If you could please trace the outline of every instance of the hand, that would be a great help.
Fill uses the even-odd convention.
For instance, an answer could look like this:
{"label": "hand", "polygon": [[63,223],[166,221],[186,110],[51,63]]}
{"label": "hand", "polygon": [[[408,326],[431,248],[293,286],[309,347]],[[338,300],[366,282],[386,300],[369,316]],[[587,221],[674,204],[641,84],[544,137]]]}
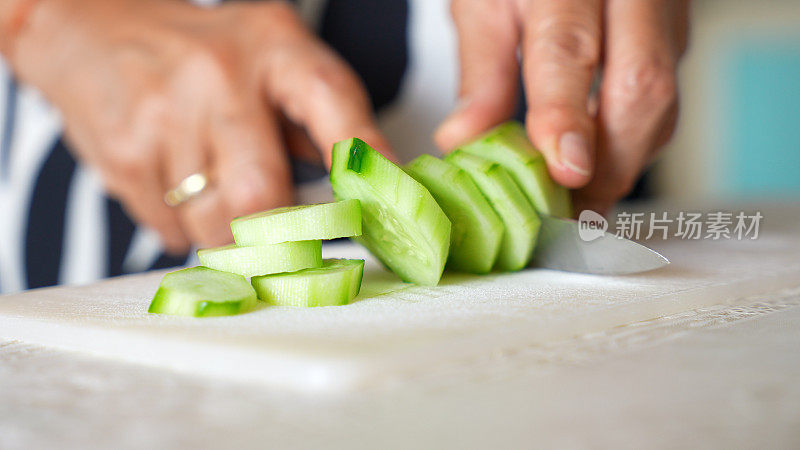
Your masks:
{"label": "hand", "polygon": [[[99,171],[109,192],[118,198],[136,220],[160,232],[166,248],[174,252],[185,251],[190,243],[209,246],[231,242],[229,221],[236,216],[292,203],[293,195],[282,124],[287,122],[295,138],[298,125],[323,152],[323,158],[329,167],[332,143],[355,135],[363,138],[392,157],[386,141],[374,124],[370,104],[362,84],[348,66],[308,31],[292,7],[283,2],[231,3],[212,9],[199,8],[185,2],[156,0],[41,0],[15,44],[13,65],[19,77],[39,88],[62,113],[66,133],[79,158]],[[207,172],[213,184],[196,197],[173,209],[164,204],[163,194],[193,172]]]}
{"label": "hand", "polygon": [[[631,190],[640,173],[671,136],[677,118],[676,67],[687,45],[689,0],[452,0],[452,12],[458,30],[461,69],[460,106],[440,127],[435,137],[439,146],[448,150],[509,118],[514,113],[520,70],[517,52],[519,46],[528,108],[526,127],[533,142],[545,155],[551,176],[560,184],[575,189],[576,210],[587,209],[604,212]],[[603,68],[599,92],[593,94],[592,87],[598,68]]]}

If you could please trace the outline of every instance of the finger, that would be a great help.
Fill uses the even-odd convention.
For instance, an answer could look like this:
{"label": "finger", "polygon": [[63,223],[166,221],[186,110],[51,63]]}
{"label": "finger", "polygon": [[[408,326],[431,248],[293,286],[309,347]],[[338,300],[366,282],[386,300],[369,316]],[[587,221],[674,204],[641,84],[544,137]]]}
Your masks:
{"label": "finger", "polygon": [[275,117],[254,100],[243,99],[226,110],[216,110],[210,121],[209,129],[215,164],[217,183],[232,215],[228,221],[234,217],[272,208],[289,205],[293,202],[293,193],[290,167]]}
{"label": "finger", "polygon": [[234,215],[228,210],[227,205],[220,190],[211,178],[210,184],[204,191],[176,207],[180,212],[181,224],[193,243],[198,246],[203,248],[221,246],[233,242],[229,224]]}
{"label": "finger", "polygon": [[202,173],[206,175],[209,181],[207,187],[197,195],[174,208],[178,212],[181,225],[192,242],[201,247],[208,247],[226,244],[232,240],[227,220],[231,215],[217,185],[216,175],[207,134],[203,132],[201,106],[196,104],[192,104],[185,108],[186,113],[173,119],[169,127],[168,143],[169,149],[166,153],[167,178],[170,188],[178,186],[182,180],[193,174]]}
{"label": "finger", "polygon": [[451,8],[458,35],[459,46],[460,82],[458,106],[436,131],[434,138],[441,150],[447,151],[509,118],[513,113],[516,106],[518,90],[519,65],[517,57],[517,49],[520,35],[517,16],[513,3],[505,0],[454,0]]}
{"label": "finger", "polygon": [[[195,147],[190,152],[190,146],[183,148],[175,147],[171,156],[172,166],[170,173],[171,186],[175,187],[185,178],[193,174],[202,173],[208,177],[208,184],[203,191],[174,208],[178,213],[181,226],[192,243],[201,247],[209,247],[223,245],[233,241],[226,218],[232,216],[216,185],[215,174],[207,169],[208,164],[203,161],[207,159],[188,155],[196,153],[203,157],[208,151]],[[182,153],[187,158],[181,158]]]}
{"label": "finger", "polygon": [[[189,250],[189,241],[183,232],[178,216],[175,211],[164,203],[164,194],[168,188],[165,185],[163,175],[163,162],[158,159],[156,152],[152,152],[152,156],[148,158],[140,156],[135,159],[115,161],[116,169],[107,165],[105,170],[101,168],[107,190],[122,203],[124,210],[138,223],[156,231],[161,238],[163,247],[168,253],[177,254],[182,254]],[[117,148],[118,154],[123,153],[118,143]],[[137,152],[146,155],[147,151]]]}
{"label": "finger", "polygon": [[160,238],[165,251],[174,254],[183,254],[188,250],[190,242],[181,227],[177,213],[164,202],[164,195],[168,188],[164,181],[165,162],[160,151],[159,136],[160,128],[153,126],[159,116],[159,109],[150,107],[141,110],[137,119],[130,120],[131,132],[126,134],[122,138],[114,137],[114,133],[97,129],[85,129],[65,118],[65,131],[69,140],[74,146],[82,161],[98,170],[105,188],[110,196],[120,201],[124,209],[136,222],[157,232]]}
{"label": "finger", "polygon": [[671,133],[677,113],[677,103],[675,73],[678,58],[685,45],[684,31],[679,25],[684,19],[686,2],[663,1],[633,2],[626,0],[610,0],[607,11],[606,62],[600,96],[600,107],[598,119],[601,128],[595,176],[590,183],[576,194],[576,202],[587,207],[608,208],[632,189],[643,167],[651,160],[656,147],[664,143]]}
{"label": "finger", "polygon": [[266,93],[286,114],[290,120],[305,127],[314,142],[323,151],[323,158],[329,169],[331,164],[331,148],[335,142],[353,137],[359,137],[393,161],[398,161],[386,139],[375,123],[369,99],[361,82],[348,66],[321,44],[311,41],[291,51],[273,55],[266,74]]}
{"label": "finger", "polygon": [[587,104],[600,53],[602,6],[600,0],[538,0],[531,2],[524,14],[523,70],[528,106],[527,126],[531,138],[547,159],[549,170],[554,179],[562,185],[573,188],[582,186],[590,180],[592,174],[596,133],[594,122],[588,111]]}
{"label": "finger", "polygon": [[290,121],[283,115],[279,115],[280,132],[288,152],[292,159],[301,161],[308,164],[322,167],[324,165],[320,151],[316,147],[305,129]]}

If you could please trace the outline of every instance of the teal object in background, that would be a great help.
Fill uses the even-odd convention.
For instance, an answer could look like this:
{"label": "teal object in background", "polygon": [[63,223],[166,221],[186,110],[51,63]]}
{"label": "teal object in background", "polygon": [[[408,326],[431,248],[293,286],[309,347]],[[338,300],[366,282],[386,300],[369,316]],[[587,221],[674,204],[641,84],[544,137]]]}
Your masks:
{"label": "teal object in background", "polygon": [[787,36],[786,39],[758,39],[744,42],[732,49],[720,74],[721,79],[724,110],[722,114],[723,146],[720,153],[723,166],[722,186],[726,194],[744,197],[779,197],[783,198],[800,196],[800,36]]}

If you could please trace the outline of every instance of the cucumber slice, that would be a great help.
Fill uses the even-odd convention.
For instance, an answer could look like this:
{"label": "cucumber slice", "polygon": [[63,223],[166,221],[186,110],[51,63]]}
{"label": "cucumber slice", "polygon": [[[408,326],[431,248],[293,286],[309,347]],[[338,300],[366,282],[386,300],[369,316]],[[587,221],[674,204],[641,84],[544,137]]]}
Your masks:
{"label": "cucumber slice", "polygon": [[361,212],[359,200],[347,200],[340,202],[279,208],[234,219],[231,224],[231,228],[236,244],[242,246],[250,246],[279,243],[293,241],[324,240],[361,235]]}
{"label": "cucumber slice", "polygon": [[507,170],[518,184],[525,195],[538,212],[558,217],[572,217],[573,214],[569,190],[551,180],[543,155],[530,142],[524,128],[519,122],[509,121],[494,128],[470,143],[459,148],[464,151],[487,159],[500,165]]}
{"label": "cucumber slice", "polygon": [[361,202],[363,235],[355,239],[364,245],[386,266],[405,281],[426,285],[437,285],[448,255],[451,223],[431,195],[423,186],[360,139],[352,138],[335,144],[333,148],[333,162],[330,177],[334,193],[338,199],[357,199]]}
{"label": "cucumber slice", "polygon": [[242,247],[234,245],[198,250],[197,254],[202,265],[214,269],[234,273],[247,277],[285,272],[291,272],[308,268],[320,267],[322,263],[320,240],[309,240],[266,245]]}
{"label": "cucumber slice", "polygon": [[243,276],[202,267],[193,267],[172,272],[165,275],[149,307],[148,312],[153,313],[199,317],[222,316],[239,314],[253,310],[257,304],[256,292]]}
{"label": "cucumber slice", "polygon": [[322,267],[302,270],[297,272],[253,277],[251,281],[252,285],[260,299],[274,305],[305,307],[345,305],[359,294],[363,274],[364,260],[325,259]]}
{"label": "cucumber slice", "polygon": [[469,174],[489,201],[505,225],[505,230],[495,267],[500,270],[513,271],[522,269],[528,264],[535,246],[538,232],[541,222],[534,209],[506,170],[502,167],[485,159],[465,152],[461,150],[457,150],[447,156],[445,160],[461,168]]}
{"label": "cucumber slice", "polygon": [[414,160],[405,167],[406,172],[428,189],[452,223],[450,251],[447,266],[459,271],[481,274],[489,272],[495,263],[500,247],[504,230],[503,222],[467,173],[455,166],[430,155],[424,154]]}

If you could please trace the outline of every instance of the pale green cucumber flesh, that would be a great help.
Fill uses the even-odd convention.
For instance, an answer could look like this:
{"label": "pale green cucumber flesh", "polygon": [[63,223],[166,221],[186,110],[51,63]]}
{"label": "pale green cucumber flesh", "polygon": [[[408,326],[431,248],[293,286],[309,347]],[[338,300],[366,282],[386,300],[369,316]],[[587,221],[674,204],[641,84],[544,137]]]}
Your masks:
{"label": "pale green cucumber flesh", "polygon": [[405,167],[406,172],[428,189],[450,220],[452,225],[450,251],[447,266],[453,270],[480,274],[490,272],[497,258],[500,248],[504,231],[503,223],[486,198],[468,174],[454,165],[430,155],[424,154],[414,160]]}
{"label": "pale green cucumber flesh", "polygon": [[340,200],[359,199],[362,211],[362,235],[354,239],[363,244],[387,267],[405,281],[426,285],[437,285],[447,259],[450,240],[450,221],[425,187],[359,139],[354,138],[334,144],[333,161],[330,178],[335,196]]}
{"label": "pale green cucumber flesh", "polygon": [[302,307],[332,306],[349,304],[359,293],[363,274],[364,260],[325,259],[322,267],[303,270],[296,272],[253,277],[251,283],[257,294],[259,299],[274,305]]}
{"label": "pale green cucumber flesh", "polygon": [[360,202],[354,199],[339,202],[279,208],[237,218],[231,222],[231,228],[236,244],[242,246],[250,246],[281,243],[291,241],[326,240],[360,235],[362,226]]}
{"label": "pale green cucumber flesh", "polygon": [[446,160],[461,168],[470,175],[502,220],[505,226],[503,238],[495,267],[499,270],[508,271],[520,270],[528,264],[532,256],[541,222],[536,212],[507,171],[502,167],[485,159],[465,152],[460,149],[447,156]]}
{"label": "pale green cucumber flesh", "polygon": [[510,121],[496,127],[469,143],[458,148],[464,151],[487,159],[500,165],[507,170],[518,184],[525,195],[538,212],[558,217],[571,217],[573,213],[569,190],[554,182],[550,177],[545,160],[542,154],[534,148],[527,136],[525,129],[519,122]]}
{"label": "pale green cucumber flesh", "polygon": [[239,314],[253,310],[257,304],[256,294],[252,287],[243,276],[202,267],[193,267],[172,272],[165,275],[147,311],[153,313],[199,317],[223,316]]}
{"label": "pale green cucumber flesh", "polygon": [[321,240],[309,240],[257,246],[241,246],[231,245],[214,248],[198,250],[197,254],[201,265],[214,269],[238,274],[247,277],[286,272],[292,272],[308,268],[320,267],[322,263],[321,248]]}

